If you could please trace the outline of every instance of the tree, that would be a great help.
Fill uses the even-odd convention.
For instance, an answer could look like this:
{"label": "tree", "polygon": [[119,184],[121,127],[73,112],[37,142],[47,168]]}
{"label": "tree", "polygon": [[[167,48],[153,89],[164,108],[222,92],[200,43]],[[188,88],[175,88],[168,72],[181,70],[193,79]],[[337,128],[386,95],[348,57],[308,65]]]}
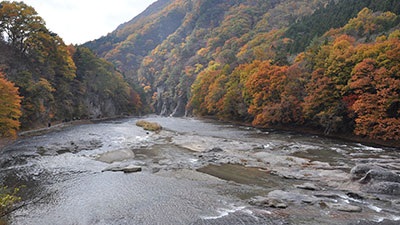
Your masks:
{"label": "tree", "polygon": [[0,7],[0,36],[9,43],[16,48],[22,52],[24,52],[28,49],[27,40],[30,38],[36,33],[43,31],[47,31],[44,20],[39,16],[37,14],[33,7],[31,7],[22,2],[15,2],[3,1],[1,3],[2,7]]}
{"label": "tree", "polygon": [[397,18],[396,14],[389,12],[382,13],[378,14],[379,13],[373,13],[373,11],[367,8],[365,8],[359,12],[357,17],[349,20],[349,22],[344,26],[344,30],[348,33],[353,34],[360,36],[370,35],[370,34],[382,31],[392,27],[397,22]]}
{"label": "tree", "polygon": [[372,59],[366,59],[357,65],[354,70],[352,79],[349,85],[352,91],[357,95],[357,99],[352,106],[357,116],[355,120],[356,124],[355,133],[361,135],[365,135],[371,138],[377,138],[386,140],[391,139],[400,140],[400,134],[400,80],[396,77],[399,71],[396,69],[388,70],[384,67],[378,67],[378,63]]}
{"label": "tree", "polygon": [[304,88],[300,78],[304,72],[296,65],[290,66],[283,66],[271,65],[267,60],[260,63],[258,71],[251,75],[245,85],[245,89],[249,97],[250,103],[248,112],[255,117],[253,125],[258,126],[262,126],[278,124],[301,123],[303,122],[302,109],[302,100],[304,93]]}
{"label": "tree", "polygon": [[336,88],[336,86],[332,79],[324,75],[325,72],[324,69],[317,69],[312,73],[312,77],[310,81],[307,85],[307,92],[308,96],[304,100],[304,113],[307,119],[313,123],[314,125],[321,126],[325,129],[324,133],[328,134],[333,131],[334,132],[338,131],[342,124],[343,118],[342,113],[343,109],[341,102],[339,101],[340,95]]}
{"label": "tree", "polygon": [[14,86],[14,84],[6,79],[2,73],[0,73],[0,136],[12,137],[16,137],[16,132],[19,128],[20,124],[18,120],[21,116],[21,112],[20,108],[21,98],[18,92],[18,88]]}

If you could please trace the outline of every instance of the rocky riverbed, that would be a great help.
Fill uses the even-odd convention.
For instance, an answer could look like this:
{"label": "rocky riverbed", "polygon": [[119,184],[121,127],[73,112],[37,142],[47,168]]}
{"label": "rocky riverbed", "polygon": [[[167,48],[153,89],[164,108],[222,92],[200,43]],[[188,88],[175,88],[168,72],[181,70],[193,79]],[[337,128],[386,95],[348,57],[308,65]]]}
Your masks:
{"label": "rocky riverbed", "polygon": [[400,223],[400,149],[367,146],[362,144],[295,133],[270,130],[266,131],[214,121],[179,118],[166,118],[154,116],[140,119],[161,124],[163,131],[150,132],[136,126],[137,118],[107,121],[70,127],[47,134],[22,139],[4,148],[0,154],[0,184],[15,187],[26,185],[20,193],[23,199],[20,203],[21,208],[11,213],[10,224],[395,224]]}

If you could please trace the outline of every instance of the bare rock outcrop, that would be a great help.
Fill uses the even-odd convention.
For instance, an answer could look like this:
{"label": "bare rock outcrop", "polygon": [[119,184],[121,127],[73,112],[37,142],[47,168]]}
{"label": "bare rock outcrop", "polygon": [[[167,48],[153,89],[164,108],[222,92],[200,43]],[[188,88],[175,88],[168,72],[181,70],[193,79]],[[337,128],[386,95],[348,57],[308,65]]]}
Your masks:
{"label": "bare rock outcrop", "polygon": [[361,185],[361,190],[370,193],[393,195],[400,196],[400,175],[393,172],[387,169],[371,164],[361,164],[363,165],[358,165],[353,168],[350,173],[350,177],[352,181],[357,182]]}

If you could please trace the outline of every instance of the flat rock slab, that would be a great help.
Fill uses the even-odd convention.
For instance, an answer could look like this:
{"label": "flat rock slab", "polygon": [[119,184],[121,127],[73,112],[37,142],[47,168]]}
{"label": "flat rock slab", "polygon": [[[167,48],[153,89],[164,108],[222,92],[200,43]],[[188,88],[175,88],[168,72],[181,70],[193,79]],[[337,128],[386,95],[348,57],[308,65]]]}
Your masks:
{"label": "flat rock slab", "polygon": [[351,205],[345,204],[333,204],[329,205],[330,207],[339,211],[348,212],[362,212],[362,208],[358,206]]}
{"label": "flat rock slab", "polygon": [[124,150],[119,150],[108,152],[101,154],[97,157],[97,160],[102,162],[109,163],[117,162],[121,162],[128,159],[132,159],[136,156],[135,155],[132,150],[126,149],[122,149]]}
{"label": "flat rock slab", "polygon": [[318,199],[312,196],[310,196],[295,192],[295,191],[288,192],[280,190],[274,190],[268,194],[268,198],[271,199],[277,199],[283,202],[290,202],[299,204],[301,203],[305,203],[312,204],[319,200]]}
{"label": "flat rock slab", "polygon": [[107,171],[116,172],[133,173],[142,171],[142,168],[134,165],[129,165],[131,166],[127,166],[125,167],[123,166],[119,166],[109,167],[101,171],[103,172]]}
{"label": "flat rock slab", "polygon": [[299,185],[295,185],[295,187],[301,189],[314,191],[319,190],[321,190],[321,188],[317,187],[315,184],[311,183],[306,183]]}
{"label": "flat rock slab", "polygon": [[310,163],[310,160],[305,159],[291,156],[283,156],[265,152],[258,152],[252,156],[259,160],[272,166],[280,166],[284,167],[299,166],[309,163]]}
{"label": "flat rock slab", "polygon": [[279,208],[286,208],[289,206],[279,199],[271,198],[270,198],[259,196],[255,196],[257,197],[254,197],[248,202],[252,205],[264,207]]}

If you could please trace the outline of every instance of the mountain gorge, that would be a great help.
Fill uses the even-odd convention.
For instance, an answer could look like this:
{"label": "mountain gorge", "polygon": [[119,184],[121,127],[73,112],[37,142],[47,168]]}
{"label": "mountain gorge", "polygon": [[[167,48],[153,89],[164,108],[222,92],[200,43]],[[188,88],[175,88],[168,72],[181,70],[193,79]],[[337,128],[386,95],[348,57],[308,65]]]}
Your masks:
{"label": "mountain gorge", "polygon": [[126,77],[129,83],[139,85],[142,90],[142,100],[155,112],[162,115],[180,116],[193,114],[217,116],[222,119],[251,122],[255,126],[263,127],[292,125],[310,127],[328,134],[337,132],[352,133],[373,139],[400,140],[400,91],[398,66],[399,58],[399,24],[400,2],[393,0],[378,1],[346,0],[337,1],[317,0],[272,0],[268,1],[252,0],[196,0],[162,0],[156,2],[140,15],[100,39],[83,44],[105,59],[112,62]]}
{"label": "mountain gorge", "polygon": [[[59,35],[50,30],[34,8],[22,2],[0,0],[0,225],[11,224],[264,224],[334,225],[399,224],[400,217],[400,0],[156,0],[143,12],[106,35],[81,45],[67,45]],[[40,9],[60,12],[59,19],[62,11],[70,10],[68,20],[88,18],[92,12],[104,19],[112,20],[105,11],[123,14],[131,6],[138,7],[134,1],[96,2],[98,8],[89,2],[68,1],[68,4],[37,5]],[[84,39],[86,34],[74,32],[75,38]],[[104,25],[99,18],[93,28]]]}
{"label": "mountain gorge", "polygon": [[[254,0],[158,0],[142,13],[107,35],[81,46],[65,45],[61,37],[47,29],[44,21],[33,8],[23,3],[4,1],[0,3],[0,66],[3,89],[4,114],[0,123],[1,133],[13,133],[20,123],[24,129],[77,119],[110,117],[152,112],[165,116],[179,116],[190,115],[213,116],[223,120],[246,122],[258,127],[276,127],[307,128],[321,133],[355,135],[371,140],[389,141],[397,143],[400,139],[400,115],[399,40],[400,2],[393,0],[338,0],[334,1],[322,0],[272,0],[268,1]],[[16,93],[20,95],[10,100]]]}

